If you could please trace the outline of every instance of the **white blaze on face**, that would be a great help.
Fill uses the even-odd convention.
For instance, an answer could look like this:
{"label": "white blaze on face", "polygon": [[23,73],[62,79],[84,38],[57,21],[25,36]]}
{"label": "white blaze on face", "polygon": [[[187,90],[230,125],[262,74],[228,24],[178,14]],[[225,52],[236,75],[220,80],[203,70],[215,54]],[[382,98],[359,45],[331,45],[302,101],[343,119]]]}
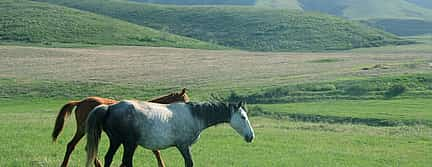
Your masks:
{"label": "white blaze on face", "polygon": [[234,112],[231,118],[230,123],[231,127],[237,131],[237,133],[244,137],[244,139],[248,142],[252,142],[252,141],[254,137],[254,132],[251,125],[250,124],[248,117],[246,113],[243,109],[244,108],[241,108],[237,110],[239,111],[234,111]]}

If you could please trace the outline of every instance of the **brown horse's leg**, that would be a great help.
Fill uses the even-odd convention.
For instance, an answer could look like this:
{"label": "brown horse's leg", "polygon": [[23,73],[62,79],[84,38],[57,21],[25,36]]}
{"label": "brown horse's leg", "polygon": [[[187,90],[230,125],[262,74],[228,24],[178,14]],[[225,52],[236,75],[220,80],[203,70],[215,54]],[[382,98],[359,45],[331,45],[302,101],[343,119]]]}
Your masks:
{"label": "brown horse's leg", "polygon": [[102,167],[102,165],[100,161],[96,158],[94,162],[95,167]]}
{"label": "brown horse's leg", "polygon": [[70,158],[71,154],[80,140],[85,136],[85,121],[87,117],[88,113],[86,113],[79,110],[81,110],[81,106],[76,106],[78,107],[75,111],[75,116],[77,125],[77,129],[73,138],[68,144],[67,146],[67,150],[61,167],[67,167],[68,162]]}
{"label": "brown horse's leg", "polygon": [[78,142],[81,140],[84,135],[85,134],[79,131],[77,131],[74,136],[72,140],[67,144],[67,149],[65,154],[64,159],[62,163],[61,167],[67,167],[69,159],[70,159],[70,156]]}
{"label": "brown horse's leg", "polygon": [[160,154],[160,151],[158,150],[152,150],[152,151],[154,154],[158,162],[158,167],[165,167],[165,166],[164,162]]}

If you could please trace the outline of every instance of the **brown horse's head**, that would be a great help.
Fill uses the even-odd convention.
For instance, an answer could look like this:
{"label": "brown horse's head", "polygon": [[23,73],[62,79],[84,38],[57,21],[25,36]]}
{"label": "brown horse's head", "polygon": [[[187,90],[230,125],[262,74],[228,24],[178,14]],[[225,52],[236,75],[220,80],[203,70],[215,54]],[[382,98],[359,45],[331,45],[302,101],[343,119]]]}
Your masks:
{"label": "brown horse's head", "polygon": [[150,100],[150,102],[160,103],[164,104],[168,104],[176,102],[188,102],[190,101],[189,97],[186,93],[187,89],[185,88],[184,87],[180,93],[172,93],[165,96],[160,97],[155,99]]}

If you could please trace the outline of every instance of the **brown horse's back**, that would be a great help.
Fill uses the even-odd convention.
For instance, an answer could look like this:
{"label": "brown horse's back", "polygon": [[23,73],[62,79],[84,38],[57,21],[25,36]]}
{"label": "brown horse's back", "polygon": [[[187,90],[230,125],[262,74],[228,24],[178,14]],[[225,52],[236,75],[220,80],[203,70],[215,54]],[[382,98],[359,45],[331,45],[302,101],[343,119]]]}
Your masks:
{"label": "brown horse's back", "polygon": [[[76,127],[80,130],[82,130],[83,134],[85,131],[85,124],[87,118],[90,112],[96,107],[103,104],[105,105],[109,105],[117,103],[118,101],[111,99],[99,97],[88,97],[79,102],[75,111],[76,120],[77,122],[79,127]],[[84,125],[84,126],[80,126],[83,125]]]}

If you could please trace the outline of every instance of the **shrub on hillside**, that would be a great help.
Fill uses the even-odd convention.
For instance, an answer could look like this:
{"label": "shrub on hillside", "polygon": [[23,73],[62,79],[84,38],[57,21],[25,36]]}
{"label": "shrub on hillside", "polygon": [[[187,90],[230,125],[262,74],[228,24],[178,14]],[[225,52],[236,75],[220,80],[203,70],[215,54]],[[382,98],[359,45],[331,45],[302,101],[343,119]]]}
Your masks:
{"label": "shrub on hillside", "polygon": [[384,93],[384,96],[387,98],[392,98],[400,95],[404,93],[405,91],[406,93],[407,87],[405,85],[399,84],[397,84],[392,86]]}
{"label": "shrub on hillside", "polygon": [[307,84],[309,85],[305,85],[300,88],[301,90],[306,91],[318,92],[321,91],[329,91],[336,90],[336,86],[333,84]]}
{"label": "shrub on hillside", "polygon": [[368,89],[364,86],[360,85],[354,85],[349,87],[344,90],[346,94],[353,96],[362,96],[367,94],[368,93]]}

